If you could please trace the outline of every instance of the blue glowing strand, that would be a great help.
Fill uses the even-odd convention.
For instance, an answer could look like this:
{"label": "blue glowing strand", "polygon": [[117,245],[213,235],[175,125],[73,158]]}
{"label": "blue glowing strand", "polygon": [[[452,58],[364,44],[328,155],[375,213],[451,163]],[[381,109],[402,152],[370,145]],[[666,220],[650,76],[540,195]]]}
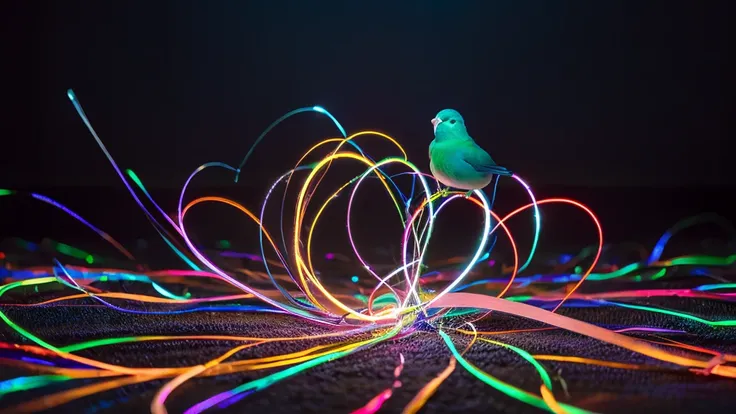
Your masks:
{"label": "blue glowing strand", "polygon": [[305,107],[296,109],[289,112],[279,118],[267,127],[256,140],[247,153],[235,171],[235,182],[238,182],[241,170],[255,149],[255,148],[265,137],[272,129],[285,120],[294,115],[305,112],[315,112],[326,115],[335,125],[343,136],[346,137],[347,135],[344,129],[331,113],[319,106],[315,106],[311,107]]}

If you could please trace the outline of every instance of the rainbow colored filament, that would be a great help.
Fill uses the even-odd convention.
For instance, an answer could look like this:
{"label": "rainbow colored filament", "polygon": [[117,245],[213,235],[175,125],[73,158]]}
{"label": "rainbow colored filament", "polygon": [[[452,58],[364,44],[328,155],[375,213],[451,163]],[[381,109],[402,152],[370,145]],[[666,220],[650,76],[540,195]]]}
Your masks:
{"label": "rainbow colored filament", "polygon": [[[615,268],[604,260],[604,227],[590,208],[570,198],[537,199],[528,183],[516,174],[511,178],[527,192],[530,203],[503,214],[492,210],[493,199],[477,189],[471,198],[452,191],[440,191],[436,182],[415,165],[397,140],[380,132],[364,131],[349,135],[331,114],[322,107],[301,108],[285,114],[264,131],[237,168],[217,161],[196,167],[181,190],[175,217],[169,217],[133,171],[121,169],[103,144],[72,90],[67,96],[134,200],[181,263],[182,269],[146,271],[134,255],[111,236],[60,203],[40,194],[0,190],[3,203],[24,195],[52,206],[76,219],[116,249],[128,266],[108,267],[103,257],[64,243],[53,242],[55,262],[32,268],[15,267],[10,253],[0,251],[5,282],[0,289],[0,318],[20,341],[0,342],[0,364],[27,372],[24,376],[0,380],[0,405],[5,395],[44,391],[44,397],[4,407],[0,412],[31,412],[60,407],[76,400],[133,384],[158,383],[158,388],[149,405],[153,414],[167,413],[167,404],[181,396],[183,387],[192,380],[239,373],[257,373],[261,376],[195,403],[183,412],[193,414],[247,401],[248,396],[326,363],[354,355],[401,338],[437,336],[446,347],[446,366],[417,392],[404,409],[405,414],[419,411],[460,366],[483,383],[523,404],[556,413],[589,413],[590,409],[563,402],[545,360],[636,371],[665,369],[659,363],[689,375],[705,374],[728,378],[736,378],[736,355],[657,336],[682,330],[641,326],[611,329],[560,314],[559,310],[569,306],[617,307],[635,311],[661,314],[717,330],[736,326],[736,320],[714,319],[677,310],[630,302],[638,298],[667,297],[700,298],[727,303],[736,300],[734,283],[706,283],[693,288],[599,290],[592,294],[580,290],[584,283],[604,284],[612,280],[663,281],[675,266],[726,268],[736,262],[736,255],[662,258],[667,244],[681,229],[703,222],[703,218],[689,219],[672,227],[641,261]],[[159,315],[170,318],[193,312],[230,312],[286,315],[293,324],[318,327],[319,333],[298,335],[273,332],[271,336],[211,335],[120,335],[60,345],[12,319],[8,310],[30,312],[39,307],[69,306],[81,303],[133,315]],[[187,197],[188,186],[204,169],[225,169],[240,178],[256,145],[286,118],[309,111],[329,117],[342,137],[320,140],[272,183],[259,209],[219,196]],[[187,216],[193,208],[215,203],[230,206],[258,226],[259,253],[243,253],[261,268],[229,268],[193,242],[194,229],[187,227]],[[573,262],[555,264],[553,272],[530,274],[541,232],[541,210],[550,203],[580,210],[596,246],[580,253]],[[353,236],[360,208],[355,196],[371,181],[380,183],[380,191],[389,197],[402,230],[400,240],[386,240],[399,246],[399,263],[375,263]],[[127,366],[84,356],[88,350],[138,343],[214,341],[229,346],[228,351],[189,366]],[[646,364],[604,360],[572,355],[535,354],[502,340],[499,335],[565,330],[648,357]],[[331,231],[345,230],[352,262],[367,275],[342,281],[325,276],[319,268],[316,229],[323,225],[324,213],[332,201],[345,194],[349,198],[344,221],[327,223]],[[445,218],[448,203],[469,203],[482,211],[474,249],[461,258],[435,258],[428,254],[436,224]],[[480,370],[467,352],[478,344],[497,347],[530,365],[537,374],[534,393]],[[357,414],[375,413],[391,401],[408,378],[401,375],[406,366],[423,363],[398,354],[393,378],[379,394],[366,395],[364,404],[353,409]],[[494,256],[493,236],[502,229],[514,259],[492,278],[480,277],[480,266]],[[478,331],[475,324],[498,312],[541,323],[546,327],[500,331]],[[519,250],[508,223],[523,214],[533,214],[533,241],[528,253]],[[362,173],[342,177],[342,185],[321,201],[317,191],[326,175],[340,172],[345,164],[360,166]],[[361,146],[364,139],[388,141],[396,154],[376,161]],[[273,343],[293,343],[289,352],[280,354],[256,353]],[[281,222],[271,224],[265,218],[273,199],[280,203]],[[147,293],[115,291],[118,282],[134,283]],[[411,177],[411,185],[402,185],[397,176]],[[287,194],[296,194],[295,205],[287,205]],[[633,331],[648,337],[631,337]],[[457,344],[467,341],[464,352]]]}

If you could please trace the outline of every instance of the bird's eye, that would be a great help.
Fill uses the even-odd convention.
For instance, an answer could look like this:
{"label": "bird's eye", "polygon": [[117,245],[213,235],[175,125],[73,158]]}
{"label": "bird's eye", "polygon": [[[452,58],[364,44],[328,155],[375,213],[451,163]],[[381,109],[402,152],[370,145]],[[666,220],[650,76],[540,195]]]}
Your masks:
{"label": "bird's eye", "polygon": [[456,123],[456,119],[455,121],[454,119],[450,121],[451,124],[455,124]]}

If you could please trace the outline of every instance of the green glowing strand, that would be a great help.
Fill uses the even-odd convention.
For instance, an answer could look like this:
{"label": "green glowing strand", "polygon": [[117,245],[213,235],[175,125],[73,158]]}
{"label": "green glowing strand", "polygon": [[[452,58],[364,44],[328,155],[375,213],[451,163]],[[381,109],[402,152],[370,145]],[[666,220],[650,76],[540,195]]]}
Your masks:
{"label": "green glowing strand", "polygon": [[186,300],[191,297],[191,293],[187,292],[182,296],[177,295],[167,290],[158,284],[154,282],[151,282],[151,284],[155,290],[163,296],[170,299],[177,300]]}
{"label": "green glowing strand", "polygon": [[639,305],[628,304],[619,302],[601,301],[602,303],[613,304],[613,305],[627,308],[640,310],[657,313],[665,314],[706,324],[713,327],[718,326],[736,326],[736,320],[711,321],[696,316],[681,312],[670,310]]}
{"label": "green glowing strand", "polygon": [[[606,273],[592,273],[588,276],[587,280],[593,280],[600,281],[612,279],[620,277],[628,274],[632,272],[640,269],[645,266],[640,263],[632,263],[617,270],[612,272]],[[579,274],[580,272],[575,271]]]}
{"label": "green glowing strand", "polygon": [[722,283],[724,284],[720,284],[702,285],[695,290],[704,291],[723,289],[729,289],[736,288],[736,283]]}
{"label": "green glowing strand", "polygon": [[[58,242],[59,243],[55,243],[55,247],[58,252],[62,254],[82,260],[84,260],[90,264],[94,262],[94,259],[92,255],[82,250],[66,244]],[[92,258],[91,260],[88,258]]]}
{"label": "green glowing strand", "polygon": [[60,382],[72,379],[72,377],[57,375],[36,375],[38,376],[19,377],[4,381],[0,381],[0,398],[5,395],[15,392],[25,391],[43,387],[56,382]]}
{"label": "green glowing strand", "polygon": [[[498,379],[488,374],[476,367],[465,359],[457,350],[452,342],[451,337],[442,331],[438,331],[440,335],[457,361],[470,373],[477,378],[488,385],[512,398],[541,409],[551,411],[542,398],[513,386]],[[588,414],[593,412],[562,403],[559,403],[569,414]]]}
{"label": "green glowing strand", "polygon": [[260,391],[282,380],[323,363],[328,362],[344,357],[353,353],[358,350],[390,338],[399,332],[401,326],[398,326],[380,337],[365,341],[360,345],[346,350],[333,352],[313,359],[267,376],[241,385],[225,393],[233,396],[251,390]]}
{"label": "green glowing strand", "polygon": [[470,308],[460,308],[456,309],[453,309],[448,312],[445,316],[445,317],[450,318],[459,316],[463,316],[471,314],[478,312],[478,309]]}
{"label": "green glowing strand", "polygon": [[514,302],[525,302],[533,298],[533,296],[529,295],[519,295],[517,296],[505,297],[506,300]]}
{"label": "green glowing strand", "polygon": [[[0,318],[9,326],[21,335],[41,346],[45,348],[53,351],[62,353],[67,352],[74,352],[95,347],[109,345],[139,341],[139,337],[129,337],[104,339],[88,341],[59,348],[52,345],[39,338],[12,321],[0,310]],[[45,278],[30,279],[11,283],[0,287],[0,298],[6,292],[18,287],[25,286],[37,286],[43,284],[55,282],[62,283],[54,277],[43,277]],[[174,299],[180,298],[185,299],[172,294],[168,293]]]}
{"label": "green glowing strand", "polygon": [[[729,266],[736,263],[736,254],[727,257],[707,256],[688,256],[676,258],[668,261],[660,262],[664,267],[681,266]],[[624,276],[634,271],[646,268],[650,266],[645,263],[632,263],[615,271],[607,273],[591,273],[586,280],[601,281],[608,280]],[[665,275],[657,273],[652,277],[652,281],[658,279]],[[580,273],[576,269],[576,273]]]}
{"label": "green glowing strand", "polygon": [[671,266],[684,265],[713,266],[730,266],[736,262],[736,254],[723,258],[724,257],[709,256],[698,256],[682,257],[670,260],[669,262]]}
{"label": "green glowing strand", "polygon": [[[173,244],[167,237],[165,237],[163,233],[157,229],[156,229],[162,238],[171,249],[192,269],[197,271],[201,271],[201,269],[177,248]],[[139,188],[147,197],[147,198],[153,202],[152,198],[143,184],[133,170],[127,169],[126,172],[129,177]]]}
{"label": "green glowing strand", "polygon": [[527,361],[536,369],[540,376],[543,382],[547,389],[552,390],[552,386],[551,379],[546,371],[539,362],[534,359],[531,354],[524,350],[509,344],[504,343],[492,340],[485,338],[479,338],[481,341],[489,343],[500,346],[506,348],[515,352]]}
{"label": "green glowing strand", "polygon": [[[61,350],[39,338],[15,323],[11,320],[0,310],[0,318],[13,329],[21,335],[28,339],[45,348],[57,352],[61,352]],[[0,287],[0,297],[6,292],[17,287],[37,285],[59,281],[54,277],[43,277],[45,278],[30,279],[11,283]]]}
{"label": "green glowing strand", "polygon": [[0,196],[5,196],[14,194],[14,191],[6,189],[0,189]]}
{"label": "green glowing strand", "polygon": [[123,337],[119,338],[109,338],[93,340],[83,342],[66,346],[59,348],[60,352],[70,353],[102,346],[106,346],[119,344],[135,342],[141,341],[143,337]]}
{"label": "green glowing strand", "polygon": [[658,272],[651,276],[651,280],[656,280],[661,278],[665,276],[666,274],[667,269],[665,268],[661,269]]}

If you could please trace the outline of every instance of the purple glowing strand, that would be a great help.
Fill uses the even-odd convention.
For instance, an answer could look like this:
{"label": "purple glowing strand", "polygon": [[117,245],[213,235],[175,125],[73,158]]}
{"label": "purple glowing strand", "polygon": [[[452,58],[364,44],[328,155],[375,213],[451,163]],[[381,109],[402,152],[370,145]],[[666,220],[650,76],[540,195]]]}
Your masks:
{"label": "purple glowing strand", "polygon": [[219,167],[227,169],[231,171],[236,171],[235,168],[223,163],[217,162],[212,162],[201,165],[190,174],[181,190],[177,209],[179,226],[181,230],[183,239],[190,250],[202,263],[228,283],[237,288],[245,292],[252,294],[256,297],[273,306],[284,311],[295,315],[304,317],[313,321],[329,325],[334,325],[337,323],[321,319],[302,310],[297,308],[293,308],[287,305],[278,302],[269,298],[258,291],[249,287],[233,278],[211,262],[195,247],[188,236],[186,229],[183,223],[183,216],[182,211],[183,199],[187,189],[194,176],[203,170],[209,167]]}
{"label": "purple glowing strand", "polygon": [[95,226],[65,206],[45,196],[34,193],[30,193],[31,197],[51,205],[58,208],[79,221],[95,232],[101,237],[110,243],[115,247],[130,260],[135,260],[134,256],[126,249],[116,241],[108,234]]}

